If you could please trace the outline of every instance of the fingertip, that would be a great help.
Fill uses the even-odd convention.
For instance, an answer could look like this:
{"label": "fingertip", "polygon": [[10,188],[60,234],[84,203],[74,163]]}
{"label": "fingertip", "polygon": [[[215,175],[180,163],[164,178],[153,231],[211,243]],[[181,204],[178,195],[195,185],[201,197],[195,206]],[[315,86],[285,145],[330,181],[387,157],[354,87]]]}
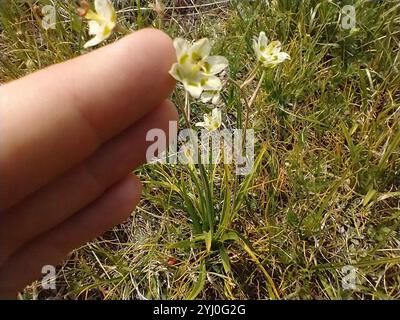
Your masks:
{"label": "fingertip", "polygon": [[[176,81],[173,77],[168,74],[171,67],[176,61],[176,56],[172,38],[168,34],[158,29],[150,28],[146,28],[132,33],[121,40],[118,44],[128,57],[128,60],[132,61],[132,55],[140,48],[144,61],[136,61],[134,66],[131,67],[137,68],[139,64],[147,66],[145,76],[152,77],[163,85],[170,94],[175,87]],[[154,65],[154,69],[150,67]],[[149,62],[151,63],[149,67]]]}
{"label": "fingertip", "polygon": [[153,28],[145,28],[131,34],[127,36],[128,39],[139,36],[158,47],[159,49],[165,56],[170,62],[176,61],[175,50],[173,46],[173,40],[168,34],[161,30]]}

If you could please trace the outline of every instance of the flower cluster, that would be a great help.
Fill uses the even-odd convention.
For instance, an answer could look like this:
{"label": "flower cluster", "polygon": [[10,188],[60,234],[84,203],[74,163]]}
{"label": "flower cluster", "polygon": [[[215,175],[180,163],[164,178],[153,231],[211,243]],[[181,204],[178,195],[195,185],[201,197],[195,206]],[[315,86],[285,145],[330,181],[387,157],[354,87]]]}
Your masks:
{"label": "flower cluster", "polygon": [[[200,40],[192,44],[188,41],[177,37],[174,42],[177,57],[177,61],[171,68],[170,73],[176,80],[182,83],[186,91],[194,98],[200,98],[202,102],[207,103],[211,101],[213,104],[217,104],[222,88],[222,83],[220,79],[217,75],[228,67],[228,60],[222,56],[211,56],[211,46],[210,41],[206,38]],[[281,43],[278,41],[273,41],[269,43],[265,33],[261,32],[257,40],[255,38],[253,46],[257,59],[265,68],[273,68],[286,60],[291,59],[287,53],[281,51]],[[204,114],[204,122],[197,123],[196,126],[204,128],[211,132],[219,129],[222,124],[222,114],[220,109],[216,108],[210,114]]]}

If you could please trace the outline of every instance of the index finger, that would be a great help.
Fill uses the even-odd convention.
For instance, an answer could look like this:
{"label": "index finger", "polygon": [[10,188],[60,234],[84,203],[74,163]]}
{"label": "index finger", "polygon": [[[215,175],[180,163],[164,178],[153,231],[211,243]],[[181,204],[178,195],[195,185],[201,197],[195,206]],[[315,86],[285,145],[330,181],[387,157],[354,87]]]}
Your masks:
{"label": "index finger", "polygon": [[67,62],[53,66],[0,87],[0,117],[2,124],[0,128],[0,178],[1,182],[0,197],[0,208],[7,208],[44,185],[87,157],[102,144],[128,127],[163,102],[173,89],[174,81],[167,72],[175,59],[173,46],[170,38],[162,32],[150,29],[146,29],[135,33],[113,44]]}

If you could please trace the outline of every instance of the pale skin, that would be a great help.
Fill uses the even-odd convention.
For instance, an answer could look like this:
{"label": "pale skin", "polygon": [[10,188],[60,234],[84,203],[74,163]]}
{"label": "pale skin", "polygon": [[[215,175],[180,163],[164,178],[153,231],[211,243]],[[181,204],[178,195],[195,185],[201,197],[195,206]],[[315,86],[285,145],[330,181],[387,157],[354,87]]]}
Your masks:
{"label": "pale skin", "polygon": [[0,87],[0,298],[15,298],[18,292],[40,276],[43,265],[56,265],[63,261],[72,250],[93,239],[127,219],[140,200],[141,186],[138,178],[130,173],[145,162],[146,148],[150,144],[145,138],[148,130],[158,127],[168,132],[168,122],[177,119],[177,110],[167,99],[176,84],[167,71],[175,61],[175,52],[170,38],[160,31],[147,29],[134,33],[117,42],[70,61],[55,65]]}

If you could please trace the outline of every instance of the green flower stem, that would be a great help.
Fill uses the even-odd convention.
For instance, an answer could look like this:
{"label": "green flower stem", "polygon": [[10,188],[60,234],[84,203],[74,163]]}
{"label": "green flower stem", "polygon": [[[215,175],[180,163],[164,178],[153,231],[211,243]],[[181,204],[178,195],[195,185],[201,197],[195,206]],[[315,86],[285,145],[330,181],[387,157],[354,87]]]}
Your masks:
{"label": "green flower stem", "polygon": [[[263,70],[262,74],[255,90],[249,101],[248,106],[249,109],[250,109],[256,98],[261,88],[261,86],[266,74],[266,72],[267,71]],[[250,112],[247,112],[246,118],[246,122],[248,119],[248,113]],[[249,111],[251,110],[247,110]]]}
{"label": "green flower stem", "polygon": [[[230,82],[234,84],[239,90],[244,100],[245,104],[245,109],[246,113],[245,118],[245,122],[243,126],[242,127],[244,131],[242,145],[244,145],[247,127],[248,127],[249,118],[251,106],[252,106],[261,88],[262,82],[263,82],[266,75],[266,73],[265,69],[264,69],[258,83],[256,88],[251,97],[248,101],[243,90],[245,86],[243,84],[241,85],[233,79],[230,78]],[[256,77],[252,73],[249,77],[245,82],[249,80],[250,79],[252,80]],[[258,65],[254,70],[257,72],[259,68]]]}
{"label": "green flower stem", "polygon": [[[211,238],[213,237],[214,229],[215,215],[213,201],[212,190],[210,186],[209,177],[205,168],[200,159],[201,156],[199,152],[198,157],[198,163],[200,174],[200,180],[196,178],[194,181],[200,195],[204,193],[205,206],[202,205],[202,209],[206,211],[202,213],[203,219],[203,231],[207,232],[211,232]],[[188,114],[190,117],[190,99],[188,94],[186,91],[185,100],[185,104],[184,108],[179,107],[184,117],[184,120],[188,129],[192,128]],[[191,135],[190,140],[195,141]],[[197,175],[193,174],[192,177]]]}
{"label": "green flower stem", "polygon": [[248,85],[253,81],[256,76],[259,69],[259,64],[257,64],[255,68],[252,70],[247,78],[240,86],[241,90],[242,89]]}
{"label": "green flower stem", "polygon": [[187,119],[188,124],[189,122],[188,128],[190,128],[190,105],[189,94],[186,90],[185,95],[185,105],[184,114],[185,112]]}
{"label": "green flower stem", "polygon": [[265,77],[266,73],[265,69],[264,69],[258,83],[256,88],[247,104],[245,121],[243,129],[244,131],[242,143],[243,148],[244,147],[245,141],[246,133],[248,126],[250,111],[251,108],[261,88],[262,83]]}

